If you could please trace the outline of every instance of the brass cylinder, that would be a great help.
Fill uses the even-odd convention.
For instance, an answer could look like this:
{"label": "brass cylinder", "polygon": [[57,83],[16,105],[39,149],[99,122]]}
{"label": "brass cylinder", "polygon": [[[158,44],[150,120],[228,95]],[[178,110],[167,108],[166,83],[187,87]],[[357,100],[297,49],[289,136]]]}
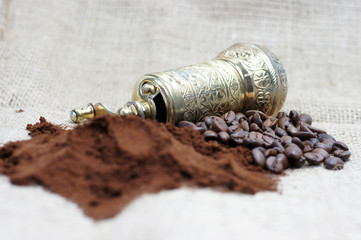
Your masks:
{"label": "brass cylinder", "polygon": [[[138,115],[144,118],[152,118],[162,122],[177,123],[183,120],[197,122],[210,115],[222,115],[228,111],[243,112],[253,109],[264,111],[267,115],[276,115],[281,108],[286,98],[287,90],[287,78],[283,67],[278,58],[266,48],[251,44],[238,43],[221,52],[215,59],[207,62],[161,72],[143,75],[136,82],[131,101],[118,110],[117,114],[125,116]],[[90,105],[83,108],[74,109],[71,113],[71,117],[74,122],[79,122],[83,119],[111,113],[101,104]]]}
{"label": "brass cylinder", "polygon": [[276,115],[281,108],[285,100],[287,92],[287,78],[283,67],[278,58],[271,52],[267,49],[256,45],[248,44],[236,44],[222,52],[213,60],[203,63],[157,73],[147,74],[143,76],[136,82],[132,98],[134,102],[142,103],[144,105],[148,104],[153,111],[148,117],[155,118],[163,122],[176,123],[183,120],[197,122],[202,120],[209,115],[221,115],[230,110],[237,112],[244,112],[251,109],[256,109],[264,112],[269,115]]}

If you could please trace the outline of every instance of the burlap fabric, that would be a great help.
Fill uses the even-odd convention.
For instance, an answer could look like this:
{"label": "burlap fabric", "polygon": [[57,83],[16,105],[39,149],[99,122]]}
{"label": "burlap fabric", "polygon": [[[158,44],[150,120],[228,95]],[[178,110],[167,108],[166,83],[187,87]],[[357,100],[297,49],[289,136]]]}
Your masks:
{"label": "burlap fabric", "polygon": [[[318,167],[287,171],[287,176],[282,177],[278,193],[262,193],[252,196],[231,193],[226,194],[208,190],[183,189],[144,196],[134,202],[114,219],[96,223],[83,215],[76,205],[39,187],[17,187],[10,184],[5,176],[0,178],[0,239],[253,239],[269,238],[286,239],[361,239],[361,154],[359,143],[361,136],[361,81],[360,77],[361,59],[361,2],[357,0],[339,1],[332,0],[308,1],[294,0],[192,1],[88,0],[61,1],[41,0],[0,0],[0,144],[21,139],[27,139],[26,124],[36,122],[40,115],[57,124],[71,125],[68,118],[70,109],[91,102],[102,102],[114,110],[130,98],[135,80],[143,74],[210,60],[222,50],[237,42],[250,42],[266,46],[278,55],[283,62],[289,79],[289,91],[284,110],[294,109],[312,114],[316,125],[348,144],[353,154],[352,159],[342,171],[334,172]],[[15,113],[22,108],[23,113]]]}

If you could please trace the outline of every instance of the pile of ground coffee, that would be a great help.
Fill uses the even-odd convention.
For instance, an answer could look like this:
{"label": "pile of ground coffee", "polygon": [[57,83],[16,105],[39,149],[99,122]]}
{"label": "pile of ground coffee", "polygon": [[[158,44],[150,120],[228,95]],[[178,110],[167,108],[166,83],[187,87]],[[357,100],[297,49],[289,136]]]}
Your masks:
{"label": "pile of ground coffee", "polygon": [[0,149],[0,173],[8,175],[12,183],[22,185],[38,184],[50,191],[61,195],[78,204],[87,215],[95,219],[102,219],[115,216],[121,209],[133,199],[143,193],[153,193],[165,189],[172,189],[185,186],[215,187],[219,189],[253,194],[260,191],[269,190],[276,190],[277,177],[273,175],[254,163],[249,149],[239,146],[232,148],[214,143],[206,143],[204,137],[199,132],[186,128],[181,128],[135,117],[103,116],[70,130],[65,130],[48,122],[43,117],[38,124],[26,126],[32,136],[32,140],[9,143]]}

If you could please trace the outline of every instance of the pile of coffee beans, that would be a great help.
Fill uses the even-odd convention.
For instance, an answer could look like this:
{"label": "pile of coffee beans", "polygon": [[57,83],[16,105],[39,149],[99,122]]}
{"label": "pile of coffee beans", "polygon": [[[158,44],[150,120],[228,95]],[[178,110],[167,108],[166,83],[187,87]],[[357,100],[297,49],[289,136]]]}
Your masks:
{"label": "pile of coffee beans", "polygon": [[222,117],[214,116],[209,116],[205,118],[203,122],[194,123],[186,121],[182,121],[178,123],[178,127],[191,127],[203,134],[206,140],[231,146],[236,146],[240,145],[248,147],[252,150],[252,155],[255,163],[275,173],[280,173],[285,169],[289,167],[296,168],[301,168],[306,162],[310,165],[319,165],[323,163],[326,169],[339,170],[343,168],[344,162],[350,158],[351,153],[345,143],[336,140],[325,131],[312,126],[312,119],[310,115],[306,114],[301,114],[294,110],[290,111],[289,114],[283,112],[279,112],[276,117],[265,115],[262,111],[250,110],[244,113],[236,113],[232,111],[225,113]]}

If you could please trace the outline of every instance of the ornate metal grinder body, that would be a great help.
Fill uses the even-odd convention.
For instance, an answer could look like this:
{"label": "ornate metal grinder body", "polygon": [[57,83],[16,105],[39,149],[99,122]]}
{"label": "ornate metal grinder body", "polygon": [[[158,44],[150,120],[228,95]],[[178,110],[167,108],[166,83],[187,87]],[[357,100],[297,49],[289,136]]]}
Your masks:
{"label": "ornate metal grinder body", "polygon": [[[283,67],[278,58],[266,48],[250,44],[235,44],[222,52],[213,60],[203,63],[157,73],[144,75],[138,80],[133,91],[132,100],[118,110],[117,114],[125,116],[138,115],[144,118],[152,118],[162,122],[176,123],[183,120],[197,122],[209,115],[221,115],[230,110],[237,112],[244,112],[251,109],[261,110],[269,115],[276,115],[281,108],[286,98],[287,90],[287,78]],[[113,114],[101,104],[90,104],[83,108],[74,109],[71,113],[71,119],[75,122],[80,122],[84,119],[90,119],[98,115]]]}

